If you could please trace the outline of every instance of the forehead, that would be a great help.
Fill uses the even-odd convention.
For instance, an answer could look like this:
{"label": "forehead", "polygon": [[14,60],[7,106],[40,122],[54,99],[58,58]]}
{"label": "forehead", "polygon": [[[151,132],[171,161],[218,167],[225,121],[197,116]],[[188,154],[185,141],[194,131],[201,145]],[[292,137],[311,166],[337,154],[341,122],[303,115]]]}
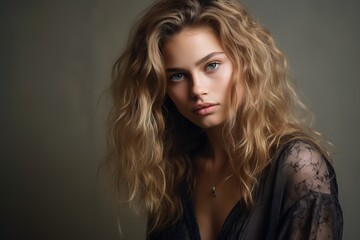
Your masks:
{"label": "forehead", "polygon": [[197,27],[188,27],[183,29],[183,30],[167,39],[164,43],[163,47],[165,64],[168,67],[174,67],[178,65],[187,65],[194,64],[196,61],[213,52],[223,52],[222,46],[221,46],[219,38],[215,35],[214,31],[210,27],[202,26]]}

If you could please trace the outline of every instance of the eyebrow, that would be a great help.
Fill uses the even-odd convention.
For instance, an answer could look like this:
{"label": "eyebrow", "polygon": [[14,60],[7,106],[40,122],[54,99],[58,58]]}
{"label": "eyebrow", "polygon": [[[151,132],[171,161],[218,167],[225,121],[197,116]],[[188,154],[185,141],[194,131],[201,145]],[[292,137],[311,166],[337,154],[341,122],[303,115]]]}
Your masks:
{"label": "eyebrow", "polygon": [[[198,66],[207,61],[214,56],[220,54],[226,54],[223,52],[213,52],[209,54],[199,60],[194,64],[197,66]],[[178,68],[169,68],[165,70],[168,72],[176,72],[181,71],[184,69]]]}

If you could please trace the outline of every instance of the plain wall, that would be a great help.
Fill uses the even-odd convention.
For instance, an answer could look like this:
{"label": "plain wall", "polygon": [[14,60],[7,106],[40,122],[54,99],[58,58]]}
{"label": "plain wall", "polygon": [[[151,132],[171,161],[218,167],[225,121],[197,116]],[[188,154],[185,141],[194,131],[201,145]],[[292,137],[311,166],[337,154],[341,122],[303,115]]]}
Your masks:
{"label": "plain wall", "polygon": [[[118,239],[117,219],[114,205],[97,181],[97,167],[105,152],[104,126],[108,106],[101,96],[110,81],[111,66],[125,44],[129,30],[139,13],[153,1],[45,1],[35,0],[31,1],[0,1],[0,117],[0,185],[1,189],[0,208],[0,239]],[[358,203],[360,199],[358,188],[360,164],[357,152],[360,120],[360,78],[360,27],[360,2],[353,0],[304,0],[300,1],[278,0],[246,0],[245,4],[253,15],[271,31],[279,47],[288,58],[292,75],[303,99],[316,115],[315,127],[335,145],[334,162],[340,190],[340,199],[344,214],[344,239],[360,239],[357,218],[360,214]],[[144,217],[136,217],[125,209],[122,220],[125,239],[141,239],[144,234],[146,221]]]}

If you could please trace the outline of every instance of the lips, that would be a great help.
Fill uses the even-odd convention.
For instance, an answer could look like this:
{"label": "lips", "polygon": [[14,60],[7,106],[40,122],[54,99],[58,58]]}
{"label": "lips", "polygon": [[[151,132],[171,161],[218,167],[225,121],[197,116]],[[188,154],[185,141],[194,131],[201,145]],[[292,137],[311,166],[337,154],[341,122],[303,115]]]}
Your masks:
{"label": "lips", "polygon": [[219,104],[207,103],[203,103],[201,104],[197,104],[194,109],[193,112],[196,114],[201,115],[205,115],[212,114],[216,109],[218,105]]}

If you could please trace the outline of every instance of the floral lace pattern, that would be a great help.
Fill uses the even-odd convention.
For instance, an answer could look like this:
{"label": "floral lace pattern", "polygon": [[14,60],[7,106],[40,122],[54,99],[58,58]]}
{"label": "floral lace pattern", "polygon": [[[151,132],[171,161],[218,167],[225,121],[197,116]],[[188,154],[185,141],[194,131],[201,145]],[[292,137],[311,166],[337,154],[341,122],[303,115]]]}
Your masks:
{"label": "floral lace pattern", "polygon": [[340,239],[342,234],[342,214],[337,197],[337,187],[334,170],[328,161],[313,147],[305,142],[298,141],[288,147],[284,152],[284,157],[280,163],[279,168],[280,172],[285,178],[284,199],[282,205],[282,210],[283,222],[288,223],[281,227],[283,229],[280,235],[284,235],[284,239]]}

